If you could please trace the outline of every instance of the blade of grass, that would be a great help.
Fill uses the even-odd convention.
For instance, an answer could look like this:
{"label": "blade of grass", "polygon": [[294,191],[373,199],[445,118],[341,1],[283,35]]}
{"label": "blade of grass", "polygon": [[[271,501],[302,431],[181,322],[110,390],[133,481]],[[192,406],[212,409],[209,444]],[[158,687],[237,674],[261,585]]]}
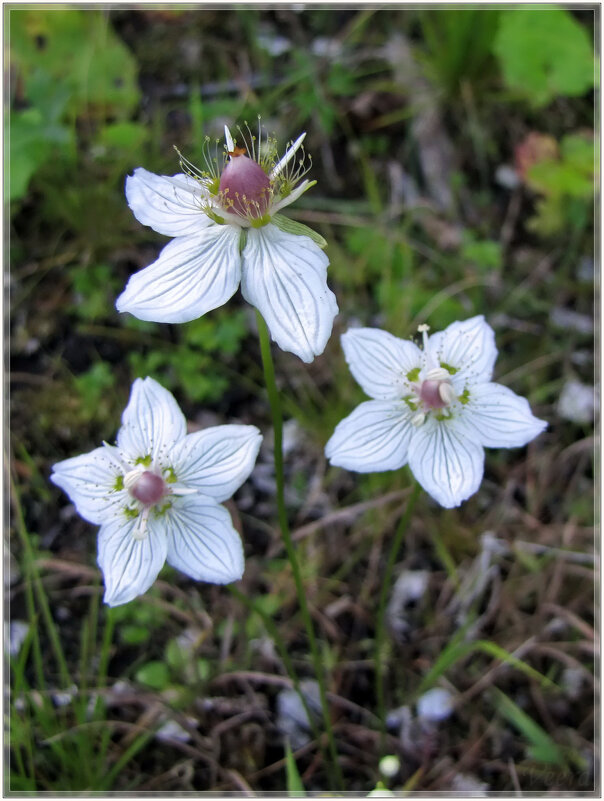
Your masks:
{"label": "blade of grass", "polygon": [[27,583],[33,583],[40,608],[57,665],[61,683],[66,687],[70,686],[72,682],[66,660],[63,651],[57,629],[52,616],[46,595],[35,564],[33,549],[25,521],[16,483],[11,477],[11,494],[16,516],[17,528],[24,551],[24,560]]}
{"label": "blade of grass", "polygon": [[567,763],[561,750],[547,733],[503,692],[497,688],[492,688],[495,693],[497,710],[532,744],[528,752],[532,758],[545,763],[563,765]]}
{"label": "blade of grass", "polygon": [[286,738],[285,743],[286,775],[286,785],[289,797],[305,797],[306,793],[304,788],[290,744],[289,739]]}
{"label": "blade of grass", "polygon": [[559,689],[555,683],[539,672],[491,641],[481,640],[468,643],[462,641],[469,624],[462,628],[442,652],[433,666],[423,679],[418,689],[419,695],[434,685],[438,678],[442,675],[458,661],[476,652],[481,652],[500,660],[522,672],[530,678],[539,682],[542,687],[549,689]]}

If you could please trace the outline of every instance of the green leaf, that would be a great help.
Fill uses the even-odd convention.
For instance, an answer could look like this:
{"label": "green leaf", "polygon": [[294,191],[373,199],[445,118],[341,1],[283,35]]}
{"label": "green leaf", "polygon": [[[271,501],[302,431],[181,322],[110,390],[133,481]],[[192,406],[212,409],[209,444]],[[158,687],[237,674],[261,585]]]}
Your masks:
{"label": "green leaf", "polygon": [[513,725],[517,728],[520,732],[531,744],[527,750],[530,757],[541,762],[552,764],[565,765],[566,761],[561,750],[546,732],[505,694],[496,688],[492,688],[496,694],[496,705],[499,712]]}
{"label": "green leaf", "polygon": [[327,241],[310,227],[279,214],[275,214],[271,220],[279,229],[287,233],[310,237],[320,248],[324,249],[327,245]]}
{"label": "green leaf", "polygon": [[70,106],[76,112],[96,110],[125,116],[133,110],[139,99],[135,61],[129,50],[113,32],[105,14],[99,11],[57,8],[24,9],[11,9],[11,37],[10,46],[12,59],[24,79],[28,100],[31,80],[36,70],[40,70],[70,89]]}
{"label": "green leaf", "polygon": [[106,147],[119,149],[126,151],[132,151],[138,149],[143,146],[149,137],[149,130],[145,126],[138,123],[124,121],[113,123],[106,125],[101,129],[98,142]]}
{"label": "green leaf", "polygon": [[297,797],[305,797],[306,793],[292,752],[290,744],[288,739],[285,739],[285,746],[286,772],[286,785],[289,796]]}
{"label": "green leaf", "polygon": [[6,122],[9,133],[9,180],[5,188],[5,199],[12,200],[20,199],[26,195],[30,180],[40,167],[56,153],[64,154],[65,148],[71,144],[72,136],[68,129],[43,116],[39,109],[32,108],[21,111],[13,111]]}
{"label": "green leaf", "polygon": [[150,661],[141,667],[137,672],[135,677],[138,682],[156,690],[163,690],[167,686],[169,679],[169,673],[167,665],[163,662],[159,661]]}
{"label": "green leaf", "polygon": [[485,271],[499,269],[502,265],[502,261],[501,246],[499,242],[492,240],[480,240],[476,239],[471,235],[467,235],[462,246],[461,254],[462,258],[485,270]]}
{"label": "green leaf", "polygon": [[127,625],[120,629],[120,639],[125,643],[131,645],[138,645],[148,641],[151,632],[145,627],[133,625]]}
{"label": "green leaf", "polygon": [[552,6],[527,7],[521,9],[504,11],[501,16],[500,25],[493,48],[500,64],[505,82],[510,89],[517,91],[536,107],[545,105],[558,96],[580,96],[593,87],[595,72],[593,49],[586,29],[574,19],[568,11]]}

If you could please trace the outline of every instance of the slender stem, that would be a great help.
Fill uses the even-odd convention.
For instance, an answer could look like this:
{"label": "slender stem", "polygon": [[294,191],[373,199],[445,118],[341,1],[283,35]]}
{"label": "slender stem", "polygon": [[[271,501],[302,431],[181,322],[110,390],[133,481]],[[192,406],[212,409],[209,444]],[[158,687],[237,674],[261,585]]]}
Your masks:
{"label": "slender stem", "polygon": [[268,329],[262,316],[257,311],[257,321],[262,359],[266,384],[273,421],[274,437],[274,455],[277,495],[278,519],[294,579],[299,604],[308,637],[316,678],[318,683],[321,705],[330,754],[339,787],[343,790],[343,783],[330,716],[322,664],[313,626],[308,607],[298,559],[289,528],[284,496],[283,444],[283,422],[280,396],[276,385],[274,367],[271,353]]}
{"label": "slender stem", "polygon": [[385,572],[381,586],[376,627],[375,644],[375,687],[378,711],[378,715],[381,722],[382,734],[382,741],[386,730],[386,713],[385,708],[382,659],[384,655],[384,644],[386,629],[386,604],[390,589],[394,567],[397,559],[403,537],[406,531],[421,489],[419,484],[414,481],[413,489],[406,506],[405,511],[398,524],[391,547]]}

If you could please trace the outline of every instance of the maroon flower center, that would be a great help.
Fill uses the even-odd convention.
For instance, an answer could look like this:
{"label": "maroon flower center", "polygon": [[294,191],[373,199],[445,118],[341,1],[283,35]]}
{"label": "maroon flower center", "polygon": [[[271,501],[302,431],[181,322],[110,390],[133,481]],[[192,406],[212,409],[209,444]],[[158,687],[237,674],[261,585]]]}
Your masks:
{"label": "maroon flower center", "polygon": [[227,210],[248,217],[261,217],[267,210],[270,199],[270,189],[271,183],[269,177],[257,162],[244,155],[235,154],[226,165],[222,173],[219,186],[223,207]]}
{"label": "maroon flower center", "polygon": [[439,390],[440,386],[443,382],[439,380],[427,379],[422,382],[419,395],[421,400],[425,406],[431,409],[441,409],[448,405],[442,398]]}
{"label": "maroon flower center", "polygon": [[161,500],[165,493],[166,488],[164,480],[156,474],[150,471],[144,471],[133,486],[129,490],[131,495],[145,506],[152,506],[156,504]]}

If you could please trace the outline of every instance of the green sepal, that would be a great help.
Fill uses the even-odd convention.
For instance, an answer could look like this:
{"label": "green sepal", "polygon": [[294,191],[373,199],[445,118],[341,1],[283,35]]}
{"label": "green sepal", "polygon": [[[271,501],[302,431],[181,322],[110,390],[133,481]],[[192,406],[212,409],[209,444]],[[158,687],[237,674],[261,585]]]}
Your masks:
{"label": "green sepal", "polygon": [[242,254],[247,242],[247,232],[246,230],[242,228],[241,230],[239,242],[239,253]]}
{"label": "green sepal", "polygon": [[307,236],[313,241],[323,250],[327,245],[327,241],[319,234],[309,227],[303,224],[276,213],[272,218],[272,222],[282,231],[295,235]]}

